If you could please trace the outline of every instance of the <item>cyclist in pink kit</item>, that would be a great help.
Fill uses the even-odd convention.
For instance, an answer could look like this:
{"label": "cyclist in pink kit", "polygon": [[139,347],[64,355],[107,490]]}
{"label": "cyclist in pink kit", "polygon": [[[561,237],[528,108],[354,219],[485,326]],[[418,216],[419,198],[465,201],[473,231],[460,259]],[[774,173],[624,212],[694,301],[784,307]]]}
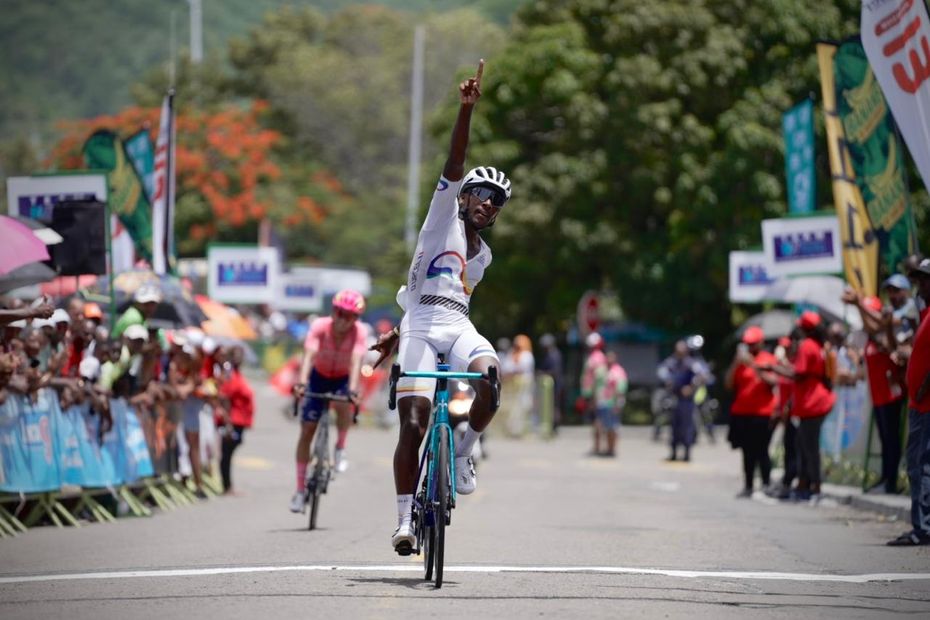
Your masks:
{"label": "cyclist in pink kit", "polygon": [[[366,330],[356,321],[365,309],[365,298],[357,291],[343,290],[334,295],[332,316],[318,318],[312,323],[304,344],[304,353],[298,382],[294,387],[294,395],[301,398],[306,392],[347,394],[351,396],[357,393],[361,361],[366,349]],[[323,413],[331,405],[337,413],[337,441],[334,461],[337,471],[345,471],[348,463],[345,457],[345,444],[353,413],[348,402],[330,402],[324,399],[311,397],[304,399],[301,409],[301,431],[296,450],[296,479],[297,489],[291,501],[290,510],[295,513],[303,511],[306,473],[310,459],[310,448],[317,425]]]}

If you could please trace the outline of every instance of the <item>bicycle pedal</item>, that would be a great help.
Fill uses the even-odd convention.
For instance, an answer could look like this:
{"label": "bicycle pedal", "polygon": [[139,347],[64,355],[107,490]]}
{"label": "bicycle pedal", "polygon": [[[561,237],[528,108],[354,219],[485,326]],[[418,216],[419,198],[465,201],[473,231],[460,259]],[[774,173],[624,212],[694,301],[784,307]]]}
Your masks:
{"label": "bicycle pedal", "polygon": [[414,553],[413,547],[410,543],[406,541],[401,541],[395,548],[396,553],[401,556],[408,556]]}

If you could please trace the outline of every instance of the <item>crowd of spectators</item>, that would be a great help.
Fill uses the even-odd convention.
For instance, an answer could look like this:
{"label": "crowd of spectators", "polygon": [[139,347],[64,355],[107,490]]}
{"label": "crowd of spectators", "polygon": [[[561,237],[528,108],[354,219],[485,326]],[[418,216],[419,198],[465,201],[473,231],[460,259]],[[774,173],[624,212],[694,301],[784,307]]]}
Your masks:
{"label": "crowd of spectators", "polygon": [[[766,350],[767,337],[757,326],[746,329],[726,376],[726,385],[735,393],[731,411],[730,442],[743,451],[745,485],[739,496],[751,496],[756,469],[769,493],[783,499],[817,500],[821,492],[821,431],[831,411],[856,412],[864,408],[867,384],[881,449],[881,476],[870,492],[900,493],[900,471],[902,452],[906,457],[906,471],[912,499],[912,530],[889,543],[893,545],[930,545],[930,443],[930,331],[927,308],[930,301],[930,259],[914,258],[906,266],[907,274],[894,274],[882,283],[883,298],[863,296],[850,289],[843,294],[843,301],[856,309],[862,319],[863,331],[850,333],[842,322],[827,324],[816,311],[803,311],[791,336],[780,339],[772,352]],[[785,471],[780,484],[771,485],[769,445],[775,426],[784,425]],[[906,450],[901,449],[906,427]]]}
{"label": "crowd of spectators", "polygon": [[155,467],[164,472],[178,472],[191,481],[195,495],[204,498],[203,471],[219,460],[224,492],[232,492],[230,471],[231,455],[252,423],[254,408],[252,389],[240,372],[244,352],[240,345],[222,346],[196,327],[170,330],[152,326],[149,319],[162,299],[158,288],[147,284],[135,291],[133,302],[115,321],[111,332],[102,308],[77,296],[61,300],[57,308],[45,297],[28,306],[16,298],[0,299],[0,408],[12,394],[36,400],[44,390],[53,390],[63,408],[88,401],[95,416],[99,416],[101,435],[111,427],[110,399],[124,398],[132,405],[139,417]]}

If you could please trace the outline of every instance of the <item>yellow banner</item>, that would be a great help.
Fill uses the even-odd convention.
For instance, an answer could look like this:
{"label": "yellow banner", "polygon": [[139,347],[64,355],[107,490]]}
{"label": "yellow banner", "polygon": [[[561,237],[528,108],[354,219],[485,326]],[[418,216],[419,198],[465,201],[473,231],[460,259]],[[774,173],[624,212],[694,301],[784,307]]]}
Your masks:
{"label": "yellow banner", "polygon": [[837,46],[818,42],[817,51],[821,81],[833,192],[843,245],[843,258],[845,277],[850,286],[863,295],[877,296],[878,287],[877,276],[879,244],[855,178],[842,123],[837,114],[835,81],[833,61]]}

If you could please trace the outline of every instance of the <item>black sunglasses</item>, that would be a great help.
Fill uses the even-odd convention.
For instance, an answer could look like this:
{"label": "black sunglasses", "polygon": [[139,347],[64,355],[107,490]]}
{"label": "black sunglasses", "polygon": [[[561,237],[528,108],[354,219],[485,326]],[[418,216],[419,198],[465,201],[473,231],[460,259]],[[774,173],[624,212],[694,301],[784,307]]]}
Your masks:
{"label": "black sunglasses", "polygon": [[490,198],[493,206],[498,207],[502,207],[506,201],[504,194],[498,190],[486,187],[479,186],[470,188],[465,191],[475,197],[482,202]]}

